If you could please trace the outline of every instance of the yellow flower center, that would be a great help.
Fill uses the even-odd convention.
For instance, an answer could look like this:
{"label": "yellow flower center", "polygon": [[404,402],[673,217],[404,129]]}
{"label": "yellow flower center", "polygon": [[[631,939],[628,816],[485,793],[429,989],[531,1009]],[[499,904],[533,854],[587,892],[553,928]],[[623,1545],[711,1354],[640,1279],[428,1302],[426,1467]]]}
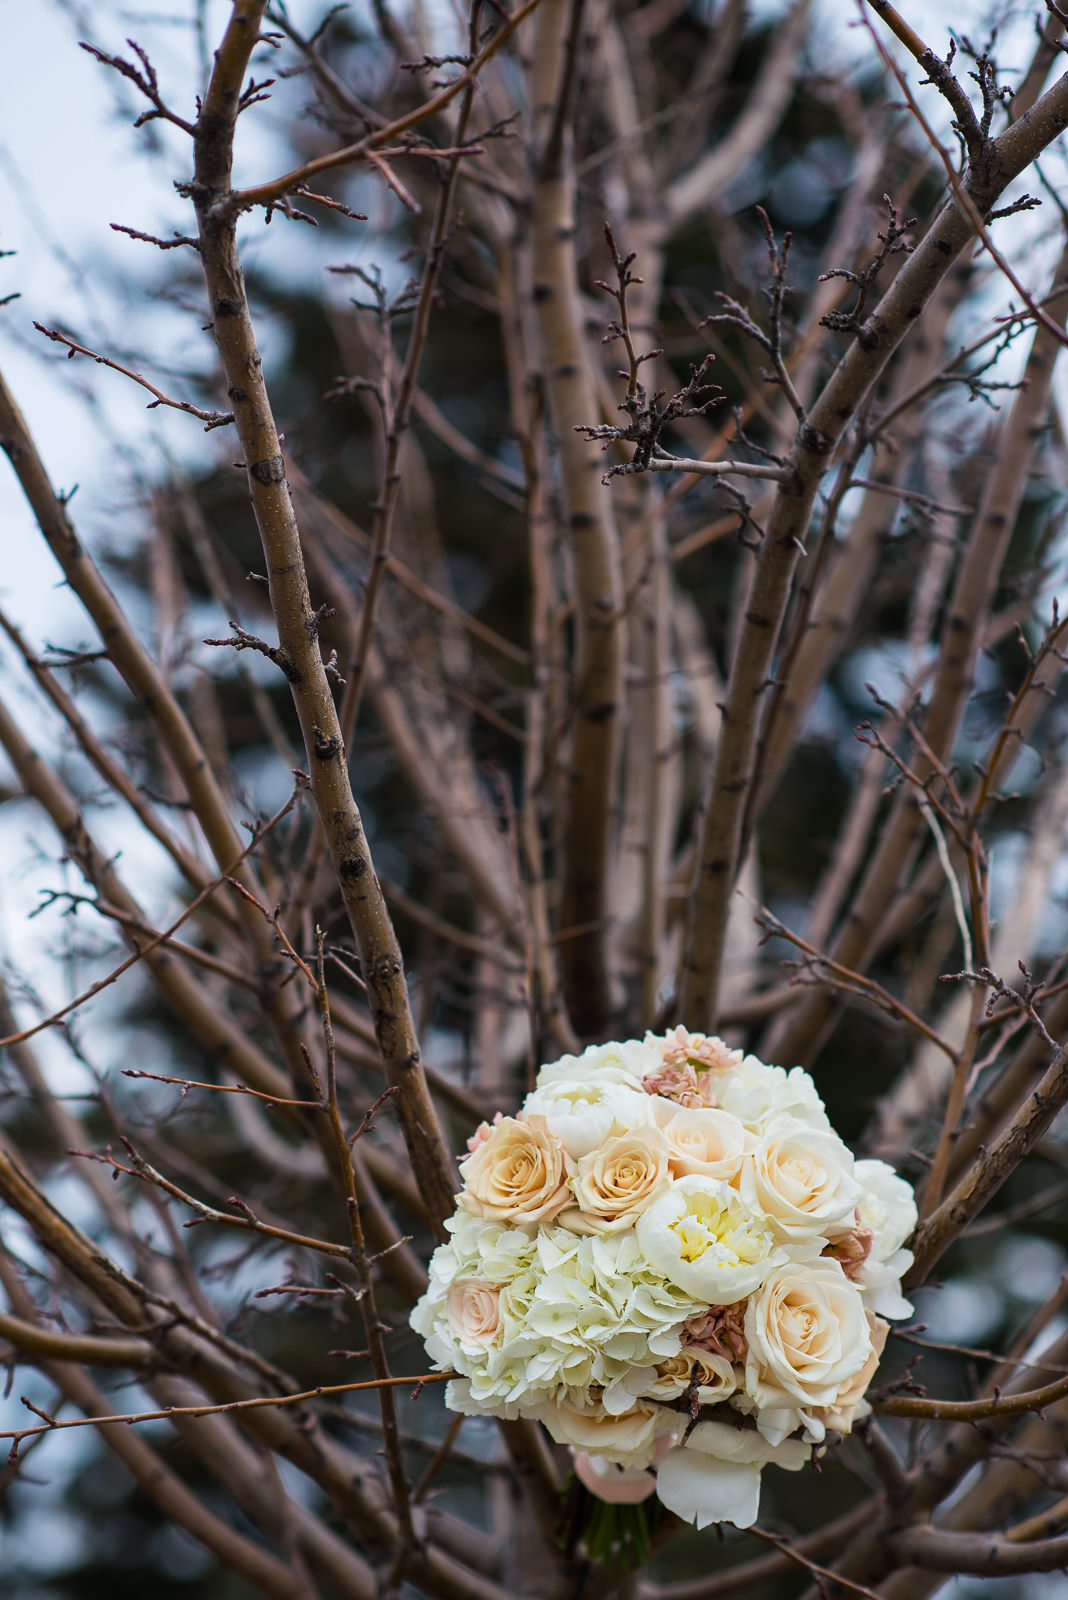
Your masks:
{"label": "yellow flower center", "polygon": [[679,1240],[682,1259],[688,1262],[699,1260],[712,1245],[718,1246],[732,1261],[750,1264],[763,1259],[767,1252],[767,1230],[759,1222],[740,1213],[715,1196],[704,1193],[687,1195],[687,1210],[670,1226]]}

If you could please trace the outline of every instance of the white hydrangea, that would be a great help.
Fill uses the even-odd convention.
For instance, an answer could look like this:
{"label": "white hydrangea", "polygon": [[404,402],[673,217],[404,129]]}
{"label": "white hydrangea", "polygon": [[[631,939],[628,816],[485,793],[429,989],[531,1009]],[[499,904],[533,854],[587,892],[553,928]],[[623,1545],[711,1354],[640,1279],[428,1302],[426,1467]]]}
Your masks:
{"label": "white hydrangea", "polygon": [[[480,1405],[543,1397],[562,1386],[576,1391],[617,1384],[636,1368],[653,1368],[656,1362],[679,1353],[683,1322],[702,1308],[700,1302],[656,1270],[640,1249],[634,1233],[582,1236],[551,1224],[532,1233],[470,1219],[479,1226],[453,1225],[453,1239],[433,1253],[428,1288],[411,1315],[411,1326],[424,1338],[429,1356],[439,1368],[452,1368],[468,1379],[470,1396]],[[455,1307],[450,1318],[450,1291],[456,1284],[487,1286],[499,1291],[497,1330],[491,1342],[465,1341],[457,1331]],[[524,1241],[516,1249],[501,1250],[501,1231]]]}

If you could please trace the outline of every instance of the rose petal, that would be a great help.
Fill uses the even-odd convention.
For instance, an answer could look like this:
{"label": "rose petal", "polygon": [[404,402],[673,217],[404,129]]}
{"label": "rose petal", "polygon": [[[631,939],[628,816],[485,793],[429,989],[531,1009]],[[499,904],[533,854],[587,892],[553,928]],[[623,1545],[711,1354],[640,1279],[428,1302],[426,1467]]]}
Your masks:
{"label": "rose petal", "polygon": [[650,1497],[656,1488],[656,1479],[651,1472],[622,1469],[586,1452],[572,1451],[575,1475],[595,1497],[609,1504],[638,1504]]}
{"label": "rose petal", "polygon": [[755,1464],[725,1461],[685,1447],[669,1450],[659,1467],[657,1474],[657,1495],[663,1504],[683,1520],[701,1529],[715,1522],[729,1522],[740,1528],[750,1527],[756,1520],[759,1508],[760,1470]]}

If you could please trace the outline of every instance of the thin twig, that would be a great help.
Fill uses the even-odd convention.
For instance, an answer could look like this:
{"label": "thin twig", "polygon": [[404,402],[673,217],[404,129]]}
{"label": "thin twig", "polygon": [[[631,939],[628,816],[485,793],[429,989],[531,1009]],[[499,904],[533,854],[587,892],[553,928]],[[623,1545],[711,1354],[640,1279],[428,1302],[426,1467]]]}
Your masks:
{"label": "thin twig", "polygon": [[185,906],[179,916],[163,931],[154,935],[141,947],[103,978],[40,1022],[0,1040],[0,1049],[23,1042],[56,1023],[117,980],[120,976],[169,939],[211,894],[227,882],[236,883],[230,876],[255,849],[262,839],[292,808],[300,791],[299,784],[285,804],[266,822],[256,827],[248,845],[223,873],[211,881]]}
{"label": "thin twig", "polygon": [[108,357],[93,351],[60,332],[35,321],[34,327],[52,341],[64,345],[69,351],[68,360],[77,354],[86,356],[95,362],[125,375],[154,396],[146,409],[154,409],[160,406],[169,407],[192,415],[205,422],[205,432],[232,423],[234,419],[233,412],[208,411],[189,402],[175,399],[165,394],[141,374]]}
{"label": "thin twig", "polygon": [[[283,1407],[302,1404],[318,1399],[351,1392],[411,1386],[416,1392],[427,1384],[447,1381],[458,1376],[453,1371],[446,1371],[410,1376],[393,1376],[335,1385],[325,1385],[295,1393],[273,1396],[258,1396],[219,1404],[176,1406],[141,1412],[63,1419],[48,1418],[43,1426],[18,1430],[0,1431],[0,1439],[12,1439],[16,1448],[23,1440],[40,1434],[74,1428],[119,1423],[130,1425],[157,1420],[170,1420],[177,1417],[197,1417],[247,1411],[264,1407]],[[20,1397],[26,1406],[40,1416],[48,1416],[24,1397]]]}

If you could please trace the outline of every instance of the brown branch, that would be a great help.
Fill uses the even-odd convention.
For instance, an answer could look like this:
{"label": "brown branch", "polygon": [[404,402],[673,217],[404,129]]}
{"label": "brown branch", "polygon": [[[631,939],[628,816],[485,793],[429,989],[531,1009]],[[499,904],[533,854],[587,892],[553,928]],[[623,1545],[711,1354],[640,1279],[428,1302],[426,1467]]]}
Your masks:
{"label": "brown branch", "polygon": [[905,1280],[910,1285],[922,1282],[935,1263],[967,1224],[989,1201],[1047,1130],[1060,1109],[1068,1102],[1068,1047],[1062,1046],[1049,1064],[1043,1077],[1030,1094],[1010,1129],[961,1180],[933,1214],[918,1228],[911,1242],[916,1262]]}
{"label": "brown branch", "polygon": [[[1068,344],[1068,337],[1063,326],[1053,320],[1025,287],[1005,257],[994,243],[979,208],[958,175],[951,159],[923,114],[902,72],[868,24],[869,29],[884,64],[896,79],[914,116],[945,169],[948,183],[961,208],[968,217],[977,236],[999,269],[1019,295],[1033,319],[1061,344]],[[919,59],[953,107],[974,164],[987,154],[979,139],[975,117],[967,96],[932,50],[925,48]],[[894,8],[878,0],[861,0],[881,13],[892,13]]]}
{"label": "brown branch", "polygon": [[925,1396],[889,1395],[883,1398],[872,1397],[875,1410],[881,1414],[908,1418],[968,1422],[1038,1411],[1068,1395],[1068,1377],[1063,1377],[1036,1390],[1008,1395],[997,1394],[972,1401],[955,1401],[932,1399]]}
{"label": "brown branch", "polygon": [[365,1239],[352,1145],[368,1127],[375,1108],[393,1091],[388,1089],[366,1116],[351,1141],[345,1134],[339,1103],[334,1038],[326,980],[322,930],[316,928],[317,962],[316,992],[320,1019],[326,1048],[326,1077],[324,1104],[343,1181],[351,1243],[350,1254],[360,1291],[360,1308],[369,1355],[379,1387],[384,1446],[393,1500],[401,1534],[392,1581],[399,1583],[417,1542],[412,1520],[410,1489],[405,1471],[389,1371]]}
{"label": "brown branch", "polygon": [[0,608],[0,626],[19,652],[36,682],[69,726],[79,745],[111,791],[121,796],[150,834],[163,846],[191,886],[198,892],[204,888],[208,875],[201,864],[172,835],[132,780],[123,765],[106,750],[79,712],[73,700],[59,682],[56,674],[35,654],[14,622]]}
{"label": "brown branch", "polygon": [[168,1179],[135,1151],[129,1141],[124,1139],[133,1165],[126,1166],[108,1153],[104,1155],[79,1149],[69,1153],[110,1166],[115,1172],[139,1178],[177,1199],[196,1213],[195,1219],[183,1224],[188,1228],[203,1222],[219,1223],[279,1240],[316,1253],[346,1260],[352,1259],[349,1247],[265,1222],[254,1214],[248,1205],[234,1197],[228,1202],[240,1208],[238,1214],[223,1212],[198,1199]]}
{"label": "brown branch", "polygon": [[[383,1506],[374,1472],[323,1432],[312,1412],[291,1420],[286,1414],[296,1400],[248,1394],[241,1367],[270,1370],[275,1385],[285,1380],[251,1351],[242,1349],[171,1302],[144,1289],[47,1202],[0,1139],[0,1195],[29,1222],[40,1243],[61,1262],[127,1326],[144,1330],[146,1319],[157,1323],[154,1333],[168,1359],[196,1374],[196,1380],[213,1398],[212,1410],[227,1410],[237,1402],[246,1425],[270,1451],[282,1453],[322,1488],[331,1502],[378,1547],[396,1548],[396,1520]],[[414,1555],[409,1578],[450,1600],[509,1600],[504,1590],[432,1544]],[[349,1568],[359,1559],[339,1541],[318,1554],[335,1565],[343,1560]],[[202,1404],[171,1407],[181,1426],[196,1426],[192,1412],[205,1412]],[[251,1484],[238,1479],[229,1486],[240,1495]],[[371,1600],[372,1591],[365,1586],[358,1591],[362,1600]],[[433,1374],[428,1381],[441,1382],[448,1374]],[[420,1378],[397,1381],[419,1384]],[[315,1518],[309,1526],[322,1527]]]}
{"label": "brown branch", "polygon": [[[213,1553],[226,1566],[277,1600],[307,1600],[307,1589],[299,1575],[246,1536],[232,1528],[201,1502],[162,1461],[148,1443],[124,1424],[101,1424],[98,1431],[103,1442],[128,1470],[144,1494],[157,1505],[167,1520],[176,1523]],[[76,1352],[70,1338],[70,1359],[43,1359],[35,1362],[60,1392],[94,1420],[109,1413],[107,1399],[82,1368],[83,1360],[101,1364]],[[49,1339],[54,1338],[36,1322],[27,1321],[36,1314],[31,1297],[0,1257],[0,1274],[16,1309],[20,1312],[20,1324]],[[116,1346],[137,1342],[117,1340],[106,1341]],[[13,1465],[26,1458],[25,1450]]]}
{"label": "brown branch", "polygon": [[[1048,412],[1053,363],[1061,347],[1041,328],[1037,328],[1025,370],[1026,384],[1016,395],[945,610],[940,647],[922,730],[928,747],[944,765],[948,760],[971,690],[977,655],[984,641],[990,605],[1012,533],[1042,422]],[[900,793],[882,830],[831,955],[851,968],[864,965],[876,949],[903,876],[916,858],[926,823],[910,797]],[[902,268],[873,318],[881,324],[888,300],[898,312],[912,288],[911,275],[932,266],[927,254],[942,254],[940,246],[963,249],[970,238],[970,225],[951,199]],[[993,142],[1005,160],[994,163],[999,183],[1015,175],[1025,133],[1042,137],[1053,129],[1048,119],[1056,106],[1068,107],[1068,75],[1039,101],[1033,112]],[[821,1035],[830,1011],[825,997],[814,996],[782,1028],[773,1033],[769,1046],[784,1056],[806,1058]],[[1068,266],[1066,249],[1053,280],[1063,285]],[[1067,292],[1061,300],[1061,317],[1068,311]]]}
{"label": "brown branch", "polygon": [[[348,681],[339,714],[342,739],[351,744],[358,718],[378,596],[386,574],[386,565],[399,498],[401,481],[400,463],[402,443],[408,429],[440,277],[461,163],[453,158],[439,190],[405,354],[396,394],[385,395],[384,412],[386,431],[382,478],[374,509],[368,573],[364,584],[359,633],[347,673]],[[470,123],[476,81],[471,78],[462,96],[454,134],[456,145],[462,145]],[[482,11],[481,0],[475,0],[471,11],[468,35],[469,47],[474,54]]]}
{"label": "brown branch", "polygon": [[[364,160],[369,152],[391,145],[404,134],[444,109],[455,97],[476,82],[483,68],[498,52],[517,27],[538,7],[542,0],[527,0],[503,24],[495,35],[461,74],[431,99],[353,144],[310,161],[275,180],[245,190],[231,191],[215,200],[229,214],[274,202],[319,174]],[[212,221],[221,221],[223,217],[217,215]]]}
{"label": "brown branch", "polygon": [[893,1553],[900,1563],[936,1572],[966,1573],[994,1577],[1037,1572],[1063,1570],[1068,1564],[1068,1538],[1058,1538],[1019,1543],[978,1531],[956,1532],[941,1528],[917,1526],[891,1536]]}
{"label": "brown branch", "polygon": [[[177,918],[163,931],[152,934],[144,945],[139,945],[130,956],[104,977],[47,1017],[25,1029],[0,1039],[0,1048],[25,1041],[47,1028],[53,1026],[113,983],[128,970],[170,940],[179,927],[224,883],[232,880],[230,876],[257,847],[261,841],[293,807],[300,789],[296,789],[282,808],[265,823],[256,827],[248,845],[223,874],[209,882],[183,909]],[[141,930],[148,930],[139,913],[133,918],[125,914],[125,908],[117,908],[125,926],[132,922]],[[0,718],[0,741],[11,747],[3,736],[4,721]]]}
{"label": "brown branch", "polygon": [[691,458],[654,456],[639,466],[630,463],[613,470],[619,475],[642,472],[684,472],[695,477],[706,476],[724,477],[735,476],[767,480],[780,483],[790,482],[791,474],[787,468],[759,462],[754,463],[726,460],[710,460]]}
{"label": "brown branch", "polygon": [[321,1109],[320,1102],[316,1100],[281,1098],[269,1095],[242,1084],[233,1085],[204,1082],[160,1074],[138,1069],[122,1069],[121,1076],[132,1079],[147,1079],[181,1087],[184,1093],[192,1089],[201,1089],[214,1092],[247,1095],[264,1101],[268,1107],[282,1105],[310,1109]]}
{"label": "brown branch", "polygon": [[[71,589],[94,622],[113,666],[153,723],[161,743],[181,778],[192,808],[220,872],[243,853],[243,840],[232,818],[212,764],[174,692],[136,634],[109,585],[74,529],[66,502],[55,492],[28,428],[9,389],[0,374],[0,447],[5,451],[45,539]],[[287,990],[268,989],[265,993],[266,1012],[289,1070],[295,1075],[302,1072],[298,1021],[290,1009],[290,996]],[[21,751],[23,780],[30,793],[47,790],[46,807],[68,817],[64,827],[72,825],[78,809],[56,780],[35,770],[36,755],[27,746]],[[242,924],[256,958],[266,966],[272,958],[269,932],[250,907]],[[204,1011],[205,997],[194,994],[187,1003],[190,1017]],[[106,898],[135,911],[131,896],[107,893]],[[251,888],[256,880],[247,861],[237,869]],[[85,831],[79,817],[76,828]]]}
{"label": "brown branch", "polygon": [[[196,130],[194,195],[205,278],[213,315],[213,327],[235,411],[235,422],[247,465],[249,493],[265,552],[270,595],[281,645],[292,664],[291,688],[307,750],[312,791],[357,944],[378,1039],[391,1080],[399,1087],[398,1106],[413,1169],[436,1227],[452,1212],[455,1179],[422,1069],[400,951],[370,857],[362,820],[351,790],[340,727],[318,642],[317,616],[309,596],[299,532],[288,489],[278,435],[256,345],[236,245],[235,218],[251,201],[235,196],[231,186],[232,144],[243,77],[264,10],[261,0],[237,0],[221,46]],[[266,199],[277,198],[293,185],[283,180]]]}
{"label": "brown branch", "polygon": [[131,1367],[138,1370],[151,1369],[159,1364],[159,1352],[146,1340],[58,1332],[18,1316],[0,1313],[0,1338],[8,1341],[16,1350],[30,1359],[62,1361],[100,1367]]}
{"label": "brown branch", "polygon": [[782,938],[802,951],[808,959],[805,965],[811,968],[815,981],[827,982],[837,988],[864,997],[881,1010],[901,1021],[925,1038],[955,1062],[959,1052],[928,1024],[882,985],[866,976],[845,967],[817,949],[787,927],[765,907],[761,907],[756,920],[769,936]]}
{"label": "brown branch", "polygon": [[576,645],[574,651],[571,738],[561,831],[559,926],[564,930],[584,929],[560,949],[561,984],[572,1024],[581,1036],[595,1037],[605,1029],[614,1005],[609,955],[610,891],[618,816],[618,779],[624,709],[624,642],[621,615],[623,588],[618,535],[609,498],[600,492],[598,467],[577,432],[599,414],[581,301],[575,228],[576,188],[573,127],[584,21],[583,0],[544,0],[535,35],[535,101],[541,107],[531,235],[533,290],[543,372],[562,479],[562,516],[574,565]]}
{"label": "brown branch", "polygon": [[767,1583],[789,1571],[793,1563],[791,1558],[799,1553],[809,1557],[832,1556],[842,1549],[871,1521],[877,1504],[869,1499],[827,1525],[797,1538],[789,1552],[780,1544],[776,1552],[732,1565],[724,1570],[669,1584],[649,1585],[642,1589],[643,1600],[734,1600],[748,1589]]}

